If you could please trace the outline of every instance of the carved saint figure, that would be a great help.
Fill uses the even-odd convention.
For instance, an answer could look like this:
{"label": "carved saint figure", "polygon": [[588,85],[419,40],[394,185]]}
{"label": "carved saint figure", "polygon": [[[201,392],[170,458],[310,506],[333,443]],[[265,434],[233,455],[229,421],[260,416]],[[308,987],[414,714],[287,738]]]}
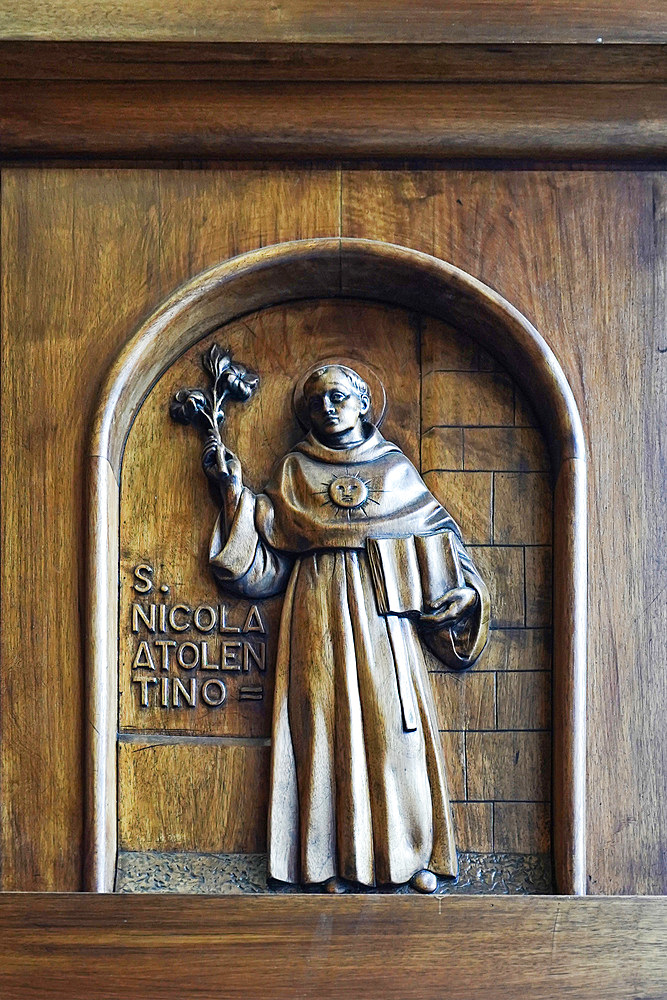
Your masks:
{"label": "carved saint figure", "polygon": [[485,645],[488,627],[488,592],[464,546],[457,524],[427,488],[414,466],[396,445],[384,439],[373,422],[369,386],[352,367],[330,362],[312,371],[303,384],[302,407],[311,423],[308,435],[280,461],[263,493],[256,495],[243,485],[239,458],[212,440],[204,450],[204,468],[221,489],[222,509],[211,538],[210,565],[224,589],[255,600],[284,592],[275,677],[268,843],[270,876],[288,883],[319,883],[334,892],[346,881],[367,886],[410,882],[418,891],[435,890],[438,875],[455,877],[457,860],[444,759],[422,641],[450,668],[470,667]]}

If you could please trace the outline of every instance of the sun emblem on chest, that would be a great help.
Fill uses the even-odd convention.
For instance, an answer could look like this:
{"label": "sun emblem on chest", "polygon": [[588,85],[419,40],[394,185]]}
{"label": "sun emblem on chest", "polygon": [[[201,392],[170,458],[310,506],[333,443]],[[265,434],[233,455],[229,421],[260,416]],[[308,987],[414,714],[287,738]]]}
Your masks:
{"label": "sun emblem on chest", "polygon": [[315,494],[323,496],[322,506],[332,506],[336,516],[343,515],[350,521],[353,512],[359,512],[368,517],[366,509],[370,503],[379,505],[380,501],[373,496],[385,491],[373,488],[373,481],[364,479],[347,471],[343,475],[335,476],[328,482],[320,483],[325,488]]}

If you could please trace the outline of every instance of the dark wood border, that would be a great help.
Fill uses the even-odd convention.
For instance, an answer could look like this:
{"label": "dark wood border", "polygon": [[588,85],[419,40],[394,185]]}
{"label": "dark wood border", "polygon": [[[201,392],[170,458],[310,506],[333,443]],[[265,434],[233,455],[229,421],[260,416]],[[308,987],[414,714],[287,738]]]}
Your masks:
{"label": "dark wood border", "polygon": [[86,647],[88,684],[86,732],[87,746],[87,806],[85,886],[95,892],[112,890],[116,853],[117,602],[119,485],[124,444],[136,414],[154,383],[185,350],[222,324],[250,311],[298,299],[347,297],[382,301],[429,313],[465,330],[508,367],[539,414],[551,453],[555,485],[554,510],[554,726],[553,839],[557,886],[561,893],[585,894],[585,712],[587,545],[586,490],[586,457],[581,423],[574,397],[555,356],[538,332],[515,308],[491,289],[451,264],[414,250],[369,240],[330,238],[285,243],[254,251],[209,269],[182,286],[151,315],[125,347],[107,377],[94,422],[90,452]]}
{"label": "dark wood border", "polygon": [[396,38],[383,42],[327,42],[173,41],[0,41],[0,80],[118,81],[284,81],[305,82],[322,81],[504,83],[667,83],[666,45],[659,45],[657,36],[643,42],[600,44],[591,36],[585,44],[552,40],[527,44],[440,41],[433,38],[415,43]]}
{"label": "dark wood border", "polygon": [[473,83],[319,82],[165,82],[45,81],[33,80],[0,81],[0,158],[8,159],[70,158],[80,163],[95,158],[142,160],[256,160],[409,158],[427,160],[490,158],[551,161],[656,162],[667,155],[667,132],[664,127],[667,84],[579,83]]}

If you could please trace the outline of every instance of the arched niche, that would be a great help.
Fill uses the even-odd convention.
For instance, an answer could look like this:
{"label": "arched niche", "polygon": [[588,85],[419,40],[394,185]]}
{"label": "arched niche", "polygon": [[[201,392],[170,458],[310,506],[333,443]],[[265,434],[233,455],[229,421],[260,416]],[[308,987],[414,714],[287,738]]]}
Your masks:
{"label": "arched niche", "polygon": [[298,300],[336,298],[368,300],[405,307],[441,319],[472,337],[511,373],[535,409],[550,450],[554,482],[554,630],[552,836],[557,890],[565,894],[585,893],[585,708],[587,539],[586,516],[586,454],[581,423],[573,395],[556,357],[534,327],[506,300],[471,276],[448,263],[410,249],[374,241],[332,238],[285,243],[251,252],[208,269],[177,290],[143,324],[126,345],[107,376],[93,425],[89,459],[86,652],[87,656],[87,795],[85,883],[90,891],[112,890],[116,855],[116,762],[119,518],[119,485],[124,444],[140,406],[153,385],[181,354],[222,325],[255,310]]}

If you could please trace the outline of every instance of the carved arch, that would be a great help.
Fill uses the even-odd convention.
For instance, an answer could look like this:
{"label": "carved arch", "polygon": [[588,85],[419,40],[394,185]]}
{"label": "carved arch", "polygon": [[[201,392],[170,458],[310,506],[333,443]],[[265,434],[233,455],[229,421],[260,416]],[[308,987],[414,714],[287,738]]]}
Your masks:
{"label": "carved arch", "polygon": [[87,778],[85,887],[92,891],[112,891],[116,854],[116,755],[119,522],[119,488],[123,449],[133,421],[152,386],[179,356],[220,325],[262,308],[301,299],[354,298],[385,302],[434,316],[460,328],[498,358],[512,374],[536,410],[550,449],[554,481],[554,607],[553,756],[553,844],[557,890],[569,894],[585,894],[585,712],[587,557],[586,458],[582,425],[573,394],[557,359],[537,330],[505,299],[467,273],[446,262],[408,248],[370,240],[329,238],[284,243],[253,251],[210,268],[182,286],[156,309],[129,341],[108,373],[94,421],[89,452],[86,641],[87,681]]}

